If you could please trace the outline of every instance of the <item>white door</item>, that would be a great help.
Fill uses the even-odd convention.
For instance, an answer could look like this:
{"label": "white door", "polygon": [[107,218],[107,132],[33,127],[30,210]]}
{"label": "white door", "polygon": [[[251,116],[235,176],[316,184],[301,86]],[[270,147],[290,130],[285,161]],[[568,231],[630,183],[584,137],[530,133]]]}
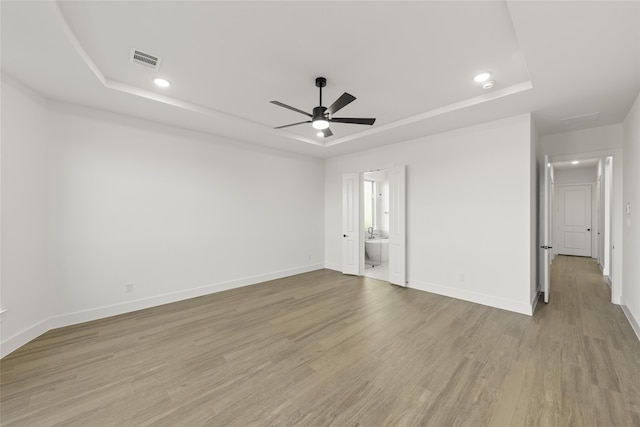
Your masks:
{"label": "white door", "polygon": [[541,247],[543,253],[542,257],[543,269],[542,273],[543,277],[543,282],[544,302],[549,303],[550,283],[550,252],[552,248],[550,245],[551,197],[551,193],[550,189],[551,183],[551,166],[547,155],[545,155],[545,161],[544,165],[545,171],[543,193],[543,241]]}
{"label": "white door", "polygon": [[360,187],[361,179],[359,173],[348,173],[343,175],[342,228],[342,270],[343,274],[360,275],[360,270],[361,241],[360,210]]}
{"label": "white door", "polygon": [[390,211],[389,226],[389,279],[390,283],[402,286],[406,286],[406,190],[405,166],[398,166],[390,169],[388,174],[389,180]]}
{"label": "white door", "polygon": [[559,192],[558,221],[559,232],[558,235],[560,246],[558,250],[560,254],[591,257],[591,185],[568,185],[558,187]]}

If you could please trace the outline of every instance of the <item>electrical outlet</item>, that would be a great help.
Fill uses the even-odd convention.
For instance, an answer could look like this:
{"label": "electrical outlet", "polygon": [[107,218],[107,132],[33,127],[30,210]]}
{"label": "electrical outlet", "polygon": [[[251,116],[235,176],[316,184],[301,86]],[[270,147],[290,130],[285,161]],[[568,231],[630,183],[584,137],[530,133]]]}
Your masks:
{"label": "electrical outlet", "polygon": [[129,283],[125,285],[125,292],[128,293],[132,293],[134,289],[134,285],[131,283]]}

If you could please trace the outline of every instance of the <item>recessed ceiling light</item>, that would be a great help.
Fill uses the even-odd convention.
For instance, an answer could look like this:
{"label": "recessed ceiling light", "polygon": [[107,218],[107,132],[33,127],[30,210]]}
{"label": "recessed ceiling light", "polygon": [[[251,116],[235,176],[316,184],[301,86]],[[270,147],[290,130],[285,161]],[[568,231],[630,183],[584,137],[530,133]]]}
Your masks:
{"label": "recessed ceiling light", "polygon": [[480,83],[487,81],[491,76],[491,73],[485,72],[484,72],[475,76],[474,79],[475,82]]}
{"label": "recessed ceiling light", "polygon": [[158,87],[165,88],[169,87],[171,84],[168,80],[161,78],[154,78],[153,81]]}
{"label": "recessed ceiling light", "polygon": [[489,89],[493,88],[495,83],[494,81],[486,81],[482,86],[482,88],[486,90]]}
{"label": "recessed ceiling light", "polygon": [[575,160],[570,162],[572,163],[570,164],[574,165],[579,164],[579,161],[577,160]]}

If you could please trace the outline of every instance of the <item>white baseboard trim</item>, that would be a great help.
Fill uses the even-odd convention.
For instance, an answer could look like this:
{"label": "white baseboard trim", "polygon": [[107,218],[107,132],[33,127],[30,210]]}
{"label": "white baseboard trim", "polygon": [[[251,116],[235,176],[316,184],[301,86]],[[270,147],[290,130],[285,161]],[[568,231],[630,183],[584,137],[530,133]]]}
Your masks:
{"label": "white baseboard trim", "polygon": [[622,309],[637,337],[640,342],[640,323],[637,318],[636,320],[632,313],[622,299],[621,298],[621,303],[620,305]]}
{"label": "white baseboard trim", "polygon": [[184,290],[117,304],[90,309],[53,317],[51,321],[52,328],[57,328],[85,322],[157,306],[241,287],[253,285],[272,280],[291,276],[324,268],[322,264],[314,264],[297,268],[269,273],[201,287]]}
{"label": "white baseboard trim", "polygon": [[50,319],[45,319],[1,342],[0,347],[0,358],[2,358],[14,351],[23,345],[52,329],[50,326]]}
{"label": "white baseboard trim", "polygon": [[342,266],[341,264],[325,263],[324,268],[340,272],[342,271]]}
{"label": "white baseboard trim", "polygon": [[532,305],[525,303],[521,303],[514,301],[470,291],[458,289],[446,286],[419,281],[411,280],[408,287],[415,289],[433,293],[484,305],[496,308],[514,312],[531,316],[533,312]]}
{"label": "white baseboard trim", "polygon": [[306,266],[285,270],[204,286],[121,303],[84,310],[51,317],[43,320],[6,340],[2,341],[0,348],[0,358],[4,357],[18,348],[41,335],[49,330],[104,318],[148,308],[241,287],[254,285],[268,281],[318,270],[324,268],[324,264],[312,264]]}
{"label": "white baseboard trim", "polygon": [[531,301],[531,310],[532,316],[535,312],[535,310],[539,301],[541,293],[543,293],[541,291],[537,290]]}

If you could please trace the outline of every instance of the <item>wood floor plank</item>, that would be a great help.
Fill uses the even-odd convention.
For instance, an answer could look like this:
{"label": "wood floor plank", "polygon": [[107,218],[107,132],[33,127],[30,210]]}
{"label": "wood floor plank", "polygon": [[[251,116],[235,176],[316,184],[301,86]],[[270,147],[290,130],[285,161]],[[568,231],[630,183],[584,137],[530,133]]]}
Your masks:
{"label": "wood floor plank", "polygon": [[0,361],[0,422],[2,426],[331,426],[590,426],[640,426],[640,344],[620,308],[610,303],[610,290],[593,259],[559,256],[552,266],[552,291],[550,304],[540,303],[531,317],[415,290],[397,287],[374,279],[348,276],[329,270],[321,270],[47,332]]}

